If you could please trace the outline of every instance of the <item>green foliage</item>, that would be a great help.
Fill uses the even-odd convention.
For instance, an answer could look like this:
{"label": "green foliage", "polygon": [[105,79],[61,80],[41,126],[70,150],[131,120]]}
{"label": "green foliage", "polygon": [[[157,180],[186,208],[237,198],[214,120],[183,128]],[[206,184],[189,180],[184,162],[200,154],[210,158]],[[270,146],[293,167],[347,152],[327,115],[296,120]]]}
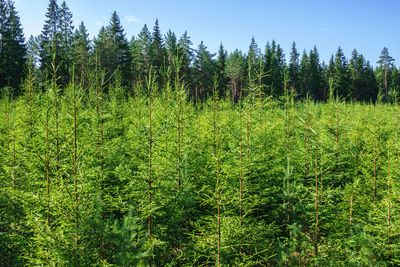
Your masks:
{"label": "green foliage", "polygon": [[[310,102],[295,102],[294,90],[287,87],[290,81],[289,70],[285,75],[284,86],[285,94],[281,101],[252,94],[242,95],[238,104],[219,96],[218,81],[214,79],[212,99],[197,105],[190,103],[186,84],[182,76],[184,56],[172,59],[173,70],[168,71],[162,91],[152,75],[143,87],[138,86],[134,97],[126,95],[117,72],[114,83],[107,82],[105,71],[98,68],[89,69],[86,88],[79,80],[65,87],[59,86],[56,73],[44,92],[39,89],[32,71],[24,84],[23,95],[13,100],[8,92],[1,97],[0,139],[1,257],[7,265],[166,265],[251,265],[374,264],[395,264],[398,257],[399,236],[398,183],[398,126],[397,105],[378,103],[374,105],[346,103],[334,97],[334,83],[331,79],[329,102],[325,104]],[[227,60],[228,77],[236,79],[235,64],[246,68],[245,59],[237,53],[237,62]],[[255,87],[245,92],[257,92]]]}
{"label": "green foliage", "polygon": [[12,1],[1,0],[0,3],[0,88],[8,86],[15,88],[12,92],[15,96],[20,93],[18,87],[24,75],[24,65],[26,61],[26,55],[27,51],[25,41],[19,16],[14,6],[14,2]]}

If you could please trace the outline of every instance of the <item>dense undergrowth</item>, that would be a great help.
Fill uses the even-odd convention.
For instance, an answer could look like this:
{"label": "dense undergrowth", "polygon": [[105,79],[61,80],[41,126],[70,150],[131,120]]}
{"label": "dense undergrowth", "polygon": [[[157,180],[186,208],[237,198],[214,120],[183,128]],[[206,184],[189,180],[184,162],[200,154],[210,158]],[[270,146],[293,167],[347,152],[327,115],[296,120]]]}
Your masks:
{"label": "dense undergrowth", "polygon": [[163,84],[162,93],[151,74],[145,85],[137,86],[134,97],[127,97],[118,83],[107,86],[99,74],[86,88],[73,84],[60,89],[55,78],[40,91],[29,76],[23,87],[24,94],[14,100],[5,92],[0,101],[0,257],[2,266],[129,266],[144,265],[165,266],[222,265],[241,266],[376,265],[397,264],[400,257],[399,220],[399,171],[398,104],[345,103],[331,96],[327,103],[295,102],[293,95],[288,92],[280,100],[258,95],[256,87],[245,93],[235,105],[228,99],[219,99],[216,94],[206,102],[194,104],[186,98],[185,84],[177,77],[174,82]]}

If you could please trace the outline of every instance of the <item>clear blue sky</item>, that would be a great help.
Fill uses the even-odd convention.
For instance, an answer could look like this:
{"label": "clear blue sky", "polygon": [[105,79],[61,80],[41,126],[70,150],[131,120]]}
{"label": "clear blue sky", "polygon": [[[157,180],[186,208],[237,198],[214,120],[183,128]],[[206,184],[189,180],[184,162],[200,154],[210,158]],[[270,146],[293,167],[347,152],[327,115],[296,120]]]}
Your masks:
{"label": "clear blue sky", "polygon": [[[168,0],[65,0],[73,14],[73,21],[76,26],[83,20],[92,38],[96,35],[102,25],[107,26],[112,13],[115,9],[119,15],[128,39],[138,34],[145,23],[152,30],[155,19],[159,18],[160,28],[164,34],[171,28],[179,37],[186,29],[195,47],[203,40],[211,52],[216,52],[221,42],[230,53],[237,48],[246,52],[253,35],[260,48],[264,50],[267,41],[275,40],[283,47],[287,60],[292,42],[296,41],[299,52],[312,49],[315,44],[319,51],[321,60],[328,62],[331,55],[341,46],[347,58],[351,57],[351,52],[355,48],[361,53],[374,65],[378,58],[383,47],[388,47],[390,55],[395,58],[395,65],[400,66],[400,0],[332,0],[328,1],[322,0],[247,0]],[[26,37],[40,34],[44,22],[49,0],[15,0],[15,6],[19,13]],[[57,0],[60,5],[62,0]]]}

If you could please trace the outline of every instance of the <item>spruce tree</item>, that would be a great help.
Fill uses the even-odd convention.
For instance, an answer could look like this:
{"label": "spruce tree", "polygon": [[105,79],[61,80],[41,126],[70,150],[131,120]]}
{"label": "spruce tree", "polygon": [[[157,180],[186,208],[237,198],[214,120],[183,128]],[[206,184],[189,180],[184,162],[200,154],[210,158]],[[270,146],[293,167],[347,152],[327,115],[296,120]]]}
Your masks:
{"label": "spruce tree", "polygon": [[131,57],[129,51],[129,45],[127,40],[125,36],[124,30],[120,22],[118,14],[114,11],[111,18],[110,23],[107,29],[110,36],[111,40],[114,44],[115,51],[113,51],[114,55],[114,62],[112,63],[112,67],[111,71],[115,71],[118,68],[121,73],[123,86],[129,84],[129,75],[130,71]]}
{"label": "spruce tree", "polygon": [[254,37],[252,37],[248,52],[247,56],[248,70],[249,75],[254,77],[255,75],[256,69],[258,68],[258,64],[260,53],[257,43],[255,41]]}
{"label": "spruce tree", "polygon": [[247,66],[246,65],[246,60],[243,54],[239,50],[235,50],[234,52],[229,55],[226,66],[225,73],[229,80],[229,84],[230,88],[232,101],[235,103],[239,101],[241,97],[242,93],[242,86],[243,86],[242,82],[245,76]]}
{"label": "spruce tree", "polygon": [[349,99],[351,95],[350,88],[350,75],[348,67],[347,61],[341,48],[339,47],[336,54],[334,63],[335,61],[334,83],[334,91],[337,92],[338,96],[342,97],[345,99]]}
{"label": "spruce tree", "polygon": [[299,72],[300,80],[300,95],[302,98],[306,98],[309,93],[308,83],[309,79],[309,59],[307,54],[305,50],[304,50],[302,54],[302,56],[300,64],[300,74]]}
{"label": "spruce tree", "polygon": [[319,58],[319,54],[317,49],[314,45],[314,49],[310,51],[309,56],[309,68],[307,88],[309,88],[310,95],[316,100],[323,100],[324,96],[323,86],[322,69]]}
{"label": "spruce tree", "polygon": [[179,53],[178,54],[182,57],[181,72],[182,76],[185,77],[185,82],[190,83],[192,79],[191,77],[190,68],[193,58],[193,51],[191,47],[192,43],[186,31],[185,31],[183,35],[180,38],[178,42],[178,49]]}
{"label": "spruce tree", "polygon": [[60,44],[61,40],[60,31],[59,8],[56,0],[50,0],[46,15],[46,19],[42,31],[40,38],[40,49],[39,51],[40,55],[40,59],[41,69],[45,77],[49,75],[53,64],[56,67],[58,67],[61,61],[61,57]]}
{"label": "spruce tree", "polygon": [[203,41],[199,44],[194,62],[192,67],[196,78],[194,79],[195,87],[195,91],[191,93],[196,102],[206,100],[207,97],[212,95],[213,82],[213,78],[215,71],[215,63],[213,59],[214,55],[209,52]]}
{"label": "spruce tree", "polygon": [[151,34],[148,29],[146,23],[136,39],[132,38],[130,45],[130,51],[132,59],[131,67],[132,79],[133,79],[132,83],[135,84],[138,82],[144,83],[145,79],[149,71],[150,66],[149,57],[149,53],[151,38]]}
{"label": "spruce tree", "polygon": [[225,68],[226,70],[227,58],[228,56],[226,51],[221,43],[219,47],[217,61],[217,66],[218,86],[218,95],[221,97],[225,96],[227,88],[228,79],[226,75]]}
{"label": "spruce tree", "polygon": [[15,95],[19,95],[18,86],[22,81],[24,73],[24,65],[26,61],[26,50],[25,41],[19,16],[15,9],[13,1],[9,1],[1,0],[0,3],[0,73],[0,87],[9,86],[14,88],[12,92]]}
{"label": "spruce tree", "polygon": [[151,38],[151,42],[149,51],[149,55],[150,63],[154,70],[156,74],[156,81],[160,83],[161,81],[161,77],[160,73],[163,69],[165,61],[167,60],[166,55],[166,53],[164,43],[159,26],[158,19],[156,19]]}
{"label": "spruce tree", "polygon": [[73,23],[72,18],[72,14],[67,6],[65,1],[63,1],[59,9],[59,26],[60,42],[59,40],[60,48],[60,60],[61,60],[59,68],[59,74],[62,84],[67,84],[69,81],[70,68],[72,67],[73,63],[73,32],[74,28],[72,24]]}
{"label": "spruce tree", "polygon": [[75,67],[75,79],[80,81],[84,88],[86,84],[85,79],[86,81],[86,68],[88,65],[91,46],[88,33],[86,27],[82,21],[79,27],[74,33],[73,48],[73,60]]}
{"label": "spruce tree", "polygon": [[292,48],[290,56],[289,69],[289,79],[290,87],[293,87],[295,91],[299,92],[300,88],[299,87],[299,73],[300,69],[299,58],[299,54],[297,51],[295,42],[292,43]]}
{"label": "spruce tree", "polygon": [[176,58],[178,50],[177,49],[177,39],[175,33],[170,30],[169,30],[165,36],[165,43],[167,55],[167,59],[168,65],[172,67],[173,64],[172,63],[175,58]]}

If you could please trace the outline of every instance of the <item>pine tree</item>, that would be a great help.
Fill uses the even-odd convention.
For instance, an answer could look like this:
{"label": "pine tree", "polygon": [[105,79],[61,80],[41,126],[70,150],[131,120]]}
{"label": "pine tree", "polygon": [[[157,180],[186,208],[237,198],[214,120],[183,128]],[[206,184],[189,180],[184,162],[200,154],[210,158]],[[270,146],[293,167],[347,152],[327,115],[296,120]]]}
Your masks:
{"label": "pine tree", "polygon": [[383,67],[384,77],[384,82],[385,96],[387,100],[388,94],[388,70],[390,70],[393,65],[393,63],[394,59],[390,56],[389,55],[388,48],[384,47],[382,51],[381,52],[380,59],[376,62],[380,64],[380,67]]}

